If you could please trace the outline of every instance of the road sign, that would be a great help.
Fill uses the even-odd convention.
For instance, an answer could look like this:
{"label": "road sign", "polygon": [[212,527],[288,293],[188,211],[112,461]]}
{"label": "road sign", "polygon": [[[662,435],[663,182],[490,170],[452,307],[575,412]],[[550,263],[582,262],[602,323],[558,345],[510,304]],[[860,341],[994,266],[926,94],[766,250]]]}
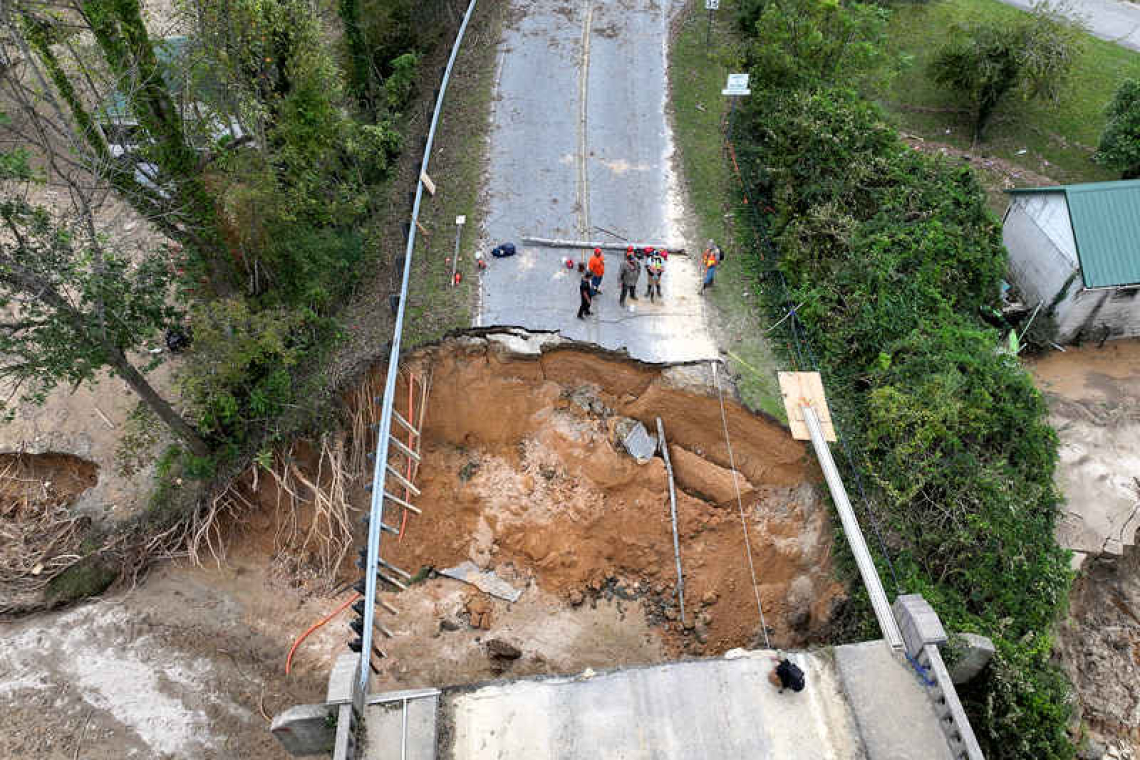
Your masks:
{"label": "road sign", "polygon": [[729,74],[726,87],[722,92],[722,95],[735,96],[750,95],[750,90],[748,86],[749,82],[749,74]]}
{"label": "road sign", "polygon": [[705,8],[710,11],[719,9],[719,0],[705,0]]}

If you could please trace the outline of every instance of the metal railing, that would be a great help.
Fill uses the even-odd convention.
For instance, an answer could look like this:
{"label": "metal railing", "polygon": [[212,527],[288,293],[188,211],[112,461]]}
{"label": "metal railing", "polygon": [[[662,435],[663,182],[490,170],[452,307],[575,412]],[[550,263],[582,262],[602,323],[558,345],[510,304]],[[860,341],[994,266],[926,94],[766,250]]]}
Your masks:
{"label": "metal railing", "polygon": [[364,615],[360,654],[359,693],[366,696],[370,674],[370,664],[374,638],[376,597],[381,563],[380,553],[384,507],[388,498],[385,490],[388,468],[389,447],[404,320],[418,218],[424,187],[422,178],[427,174],[432,147],[450,75],[467,27],[476,5],[476,0],[471,0],[456,36],[440,86],[426,142],[411,215],[403,267],[402,279],[380,416],[372,487],[365,572]]}

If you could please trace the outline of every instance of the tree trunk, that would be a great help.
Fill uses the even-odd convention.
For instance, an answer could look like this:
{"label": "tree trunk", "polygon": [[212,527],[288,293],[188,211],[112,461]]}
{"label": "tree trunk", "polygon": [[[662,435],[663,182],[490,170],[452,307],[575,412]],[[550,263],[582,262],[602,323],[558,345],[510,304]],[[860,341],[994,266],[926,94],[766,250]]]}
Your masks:
{"label": "tree trunk", "polygon": [[158,394],[145,378],[130,362],[121,350],[109,345],[107,349],[110,364],[152,411],[180,438],[186,443],[195,455],[203,457],[210,454],[209,448],[199,435],[197,431],[178,414],[165,399]]}

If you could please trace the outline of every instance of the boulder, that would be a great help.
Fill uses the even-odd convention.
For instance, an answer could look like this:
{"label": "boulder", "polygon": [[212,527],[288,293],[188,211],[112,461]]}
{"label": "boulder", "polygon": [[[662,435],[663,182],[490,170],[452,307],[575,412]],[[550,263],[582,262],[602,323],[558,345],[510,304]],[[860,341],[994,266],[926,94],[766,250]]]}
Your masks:
{"label": "boulder", "polygon": [[988,664],[994,653],[995,649],[993,642],[987,637],[971,633],[964,633],[955,637],[955,649],[959,655],[952,664],[948,665],[948,671],[952,680],[955,685],[961,685],[970,681]]}

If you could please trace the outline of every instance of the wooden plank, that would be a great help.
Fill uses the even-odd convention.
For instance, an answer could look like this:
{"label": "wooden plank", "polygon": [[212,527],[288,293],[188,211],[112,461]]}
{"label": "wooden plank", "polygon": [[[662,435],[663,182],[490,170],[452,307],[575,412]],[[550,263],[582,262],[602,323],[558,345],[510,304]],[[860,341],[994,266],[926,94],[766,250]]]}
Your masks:
{"label": "wooden plank", "polygon": [[834,443],[837,439],[819,372],[779,372],[778,377],[785,408],[793,438],[800,440],[810,440],[810,434],[804,419],[802,406],[812,406],[818,418],[826,440]]}
{"label": "wooden plank", "polygon": [[430,195],[434,196],[436,192],[436,186],[434,182],[426,172],[421,172],[420,179],[426,189]]}

